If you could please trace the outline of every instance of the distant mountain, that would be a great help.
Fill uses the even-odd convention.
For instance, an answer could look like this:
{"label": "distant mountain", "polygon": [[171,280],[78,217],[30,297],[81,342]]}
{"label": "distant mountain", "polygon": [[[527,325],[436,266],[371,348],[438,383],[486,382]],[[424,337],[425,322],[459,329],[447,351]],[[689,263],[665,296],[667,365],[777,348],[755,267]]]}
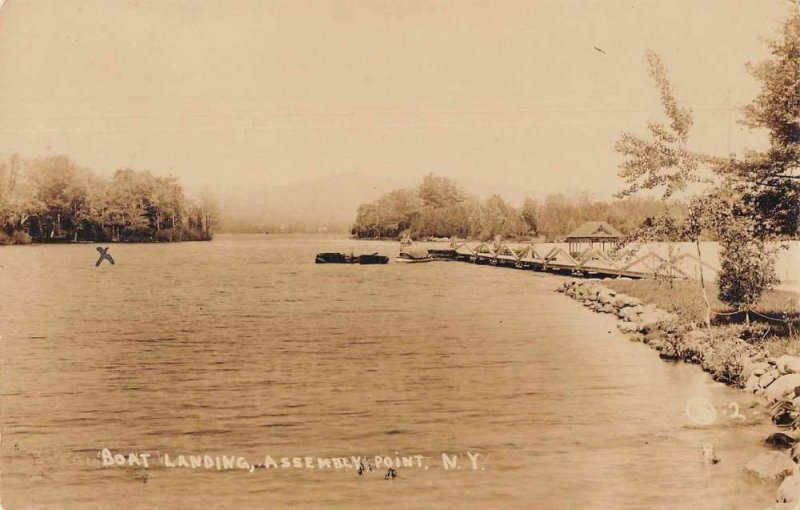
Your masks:
{"label": "distant mountain", "polygon": [[378,199],[382,194],[397,188],[417,185],[411,181],[404,183],[390,178],[368,175],[358,172],[348,172],[261,190],[226,194],[219,197],[221,214],[219,230],[223,232],[253,232],[286,230],[312,232],[322,230],[333,232],[346,232],[353,223],[358,205]]}
{"label": "distant mountain", "polygon": [[[401,178],[371,175],[356,171],[336,174],[279,186],[268,186],[243,192],[216,191],[220,204],[221,220],[218,230],[222,232],[253,232],[274,231],[315,232],[319,231],[338,232],[347,232],[354,221],[358,205],[376,200],[385,193],[400,188],[415,188],[422,180],[423,172],[402,174]],[[493,193],[497,193],[519,207],[526,197],[544,199],[541,191],[523,189],[513,182],[495,180],[490,183],[471,175],[458,180],[466,192],[483,200]]]}

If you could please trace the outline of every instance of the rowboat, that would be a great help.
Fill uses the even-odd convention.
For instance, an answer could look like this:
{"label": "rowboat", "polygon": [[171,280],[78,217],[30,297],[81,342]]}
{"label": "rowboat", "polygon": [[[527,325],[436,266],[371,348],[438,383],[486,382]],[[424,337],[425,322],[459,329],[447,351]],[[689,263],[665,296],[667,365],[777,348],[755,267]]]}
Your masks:
{"label": "rowboat", "polygon": [[405,252],[401,252],[395,260],[396,262],[405,263],[413,263],[432,262],[434,259],[425,252],[425,254],[416,254]]}

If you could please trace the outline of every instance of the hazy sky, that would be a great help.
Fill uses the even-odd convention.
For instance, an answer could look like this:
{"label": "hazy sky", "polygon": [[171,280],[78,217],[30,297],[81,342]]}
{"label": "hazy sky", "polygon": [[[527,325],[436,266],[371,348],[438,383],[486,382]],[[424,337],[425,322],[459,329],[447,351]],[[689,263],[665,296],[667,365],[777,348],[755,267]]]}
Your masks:
{"label": "hazy sky", "polygon": [[17,152],[26,157],[64,154],[103,173],[125,166],[177,175],[191,188],[250,190],[353,171],[410,182],[428,171],[456,177],[470,188],[515,193],[588,190],[604,199],[619,188],[613,144],[621,130],[640,130],[648,119],[661,115],[656,92],[646,71],[644,53],[648,48],[660,53],[669,70],[679,101],[695,111],[694,147],[719,153],[757,147],[763,142],[734,123],[739,114],[727,108],[744,105],[758,91],[744,64],[767,57],[764,39],[774,36],[793,4],[787,0],[665,1],[528,0],[524,1],[306,0],[264,1],[224,0],[8,0],[0,11],[0,154]]}

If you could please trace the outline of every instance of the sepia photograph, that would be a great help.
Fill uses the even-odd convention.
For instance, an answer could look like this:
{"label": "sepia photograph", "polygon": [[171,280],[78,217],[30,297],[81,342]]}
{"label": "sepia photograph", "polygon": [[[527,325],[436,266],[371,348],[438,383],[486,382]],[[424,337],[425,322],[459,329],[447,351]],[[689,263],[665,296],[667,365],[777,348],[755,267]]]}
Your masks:
{"label": "sepia photograph", "polygon": [[0,510],[393,509],[693,510],[800,510],[800,0],[0,0]]}

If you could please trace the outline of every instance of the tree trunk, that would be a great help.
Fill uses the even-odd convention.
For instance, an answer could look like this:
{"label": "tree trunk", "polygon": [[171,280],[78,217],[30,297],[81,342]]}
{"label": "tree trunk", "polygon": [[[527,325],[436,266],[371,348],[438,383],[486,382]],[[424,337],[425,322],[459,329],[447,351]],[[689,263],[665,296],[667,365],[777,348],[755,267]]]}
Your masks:
{"label": "tree trunk", "polygon": [[711,328],[711,308],[704,280],[704,276],[703,267],[700,244],[699,235],[695,239],[696,248],[698,257],[698,261],[700,282],[702,290],[704,300],[706,305],[705,322],[709,332]]}
{"label": "tree trunk", "polygon": [[668,247],[668,274],[670,289],[674,289],[674,278],[672,270],[672,264],[674,248],[673,244],[669,242]]}

